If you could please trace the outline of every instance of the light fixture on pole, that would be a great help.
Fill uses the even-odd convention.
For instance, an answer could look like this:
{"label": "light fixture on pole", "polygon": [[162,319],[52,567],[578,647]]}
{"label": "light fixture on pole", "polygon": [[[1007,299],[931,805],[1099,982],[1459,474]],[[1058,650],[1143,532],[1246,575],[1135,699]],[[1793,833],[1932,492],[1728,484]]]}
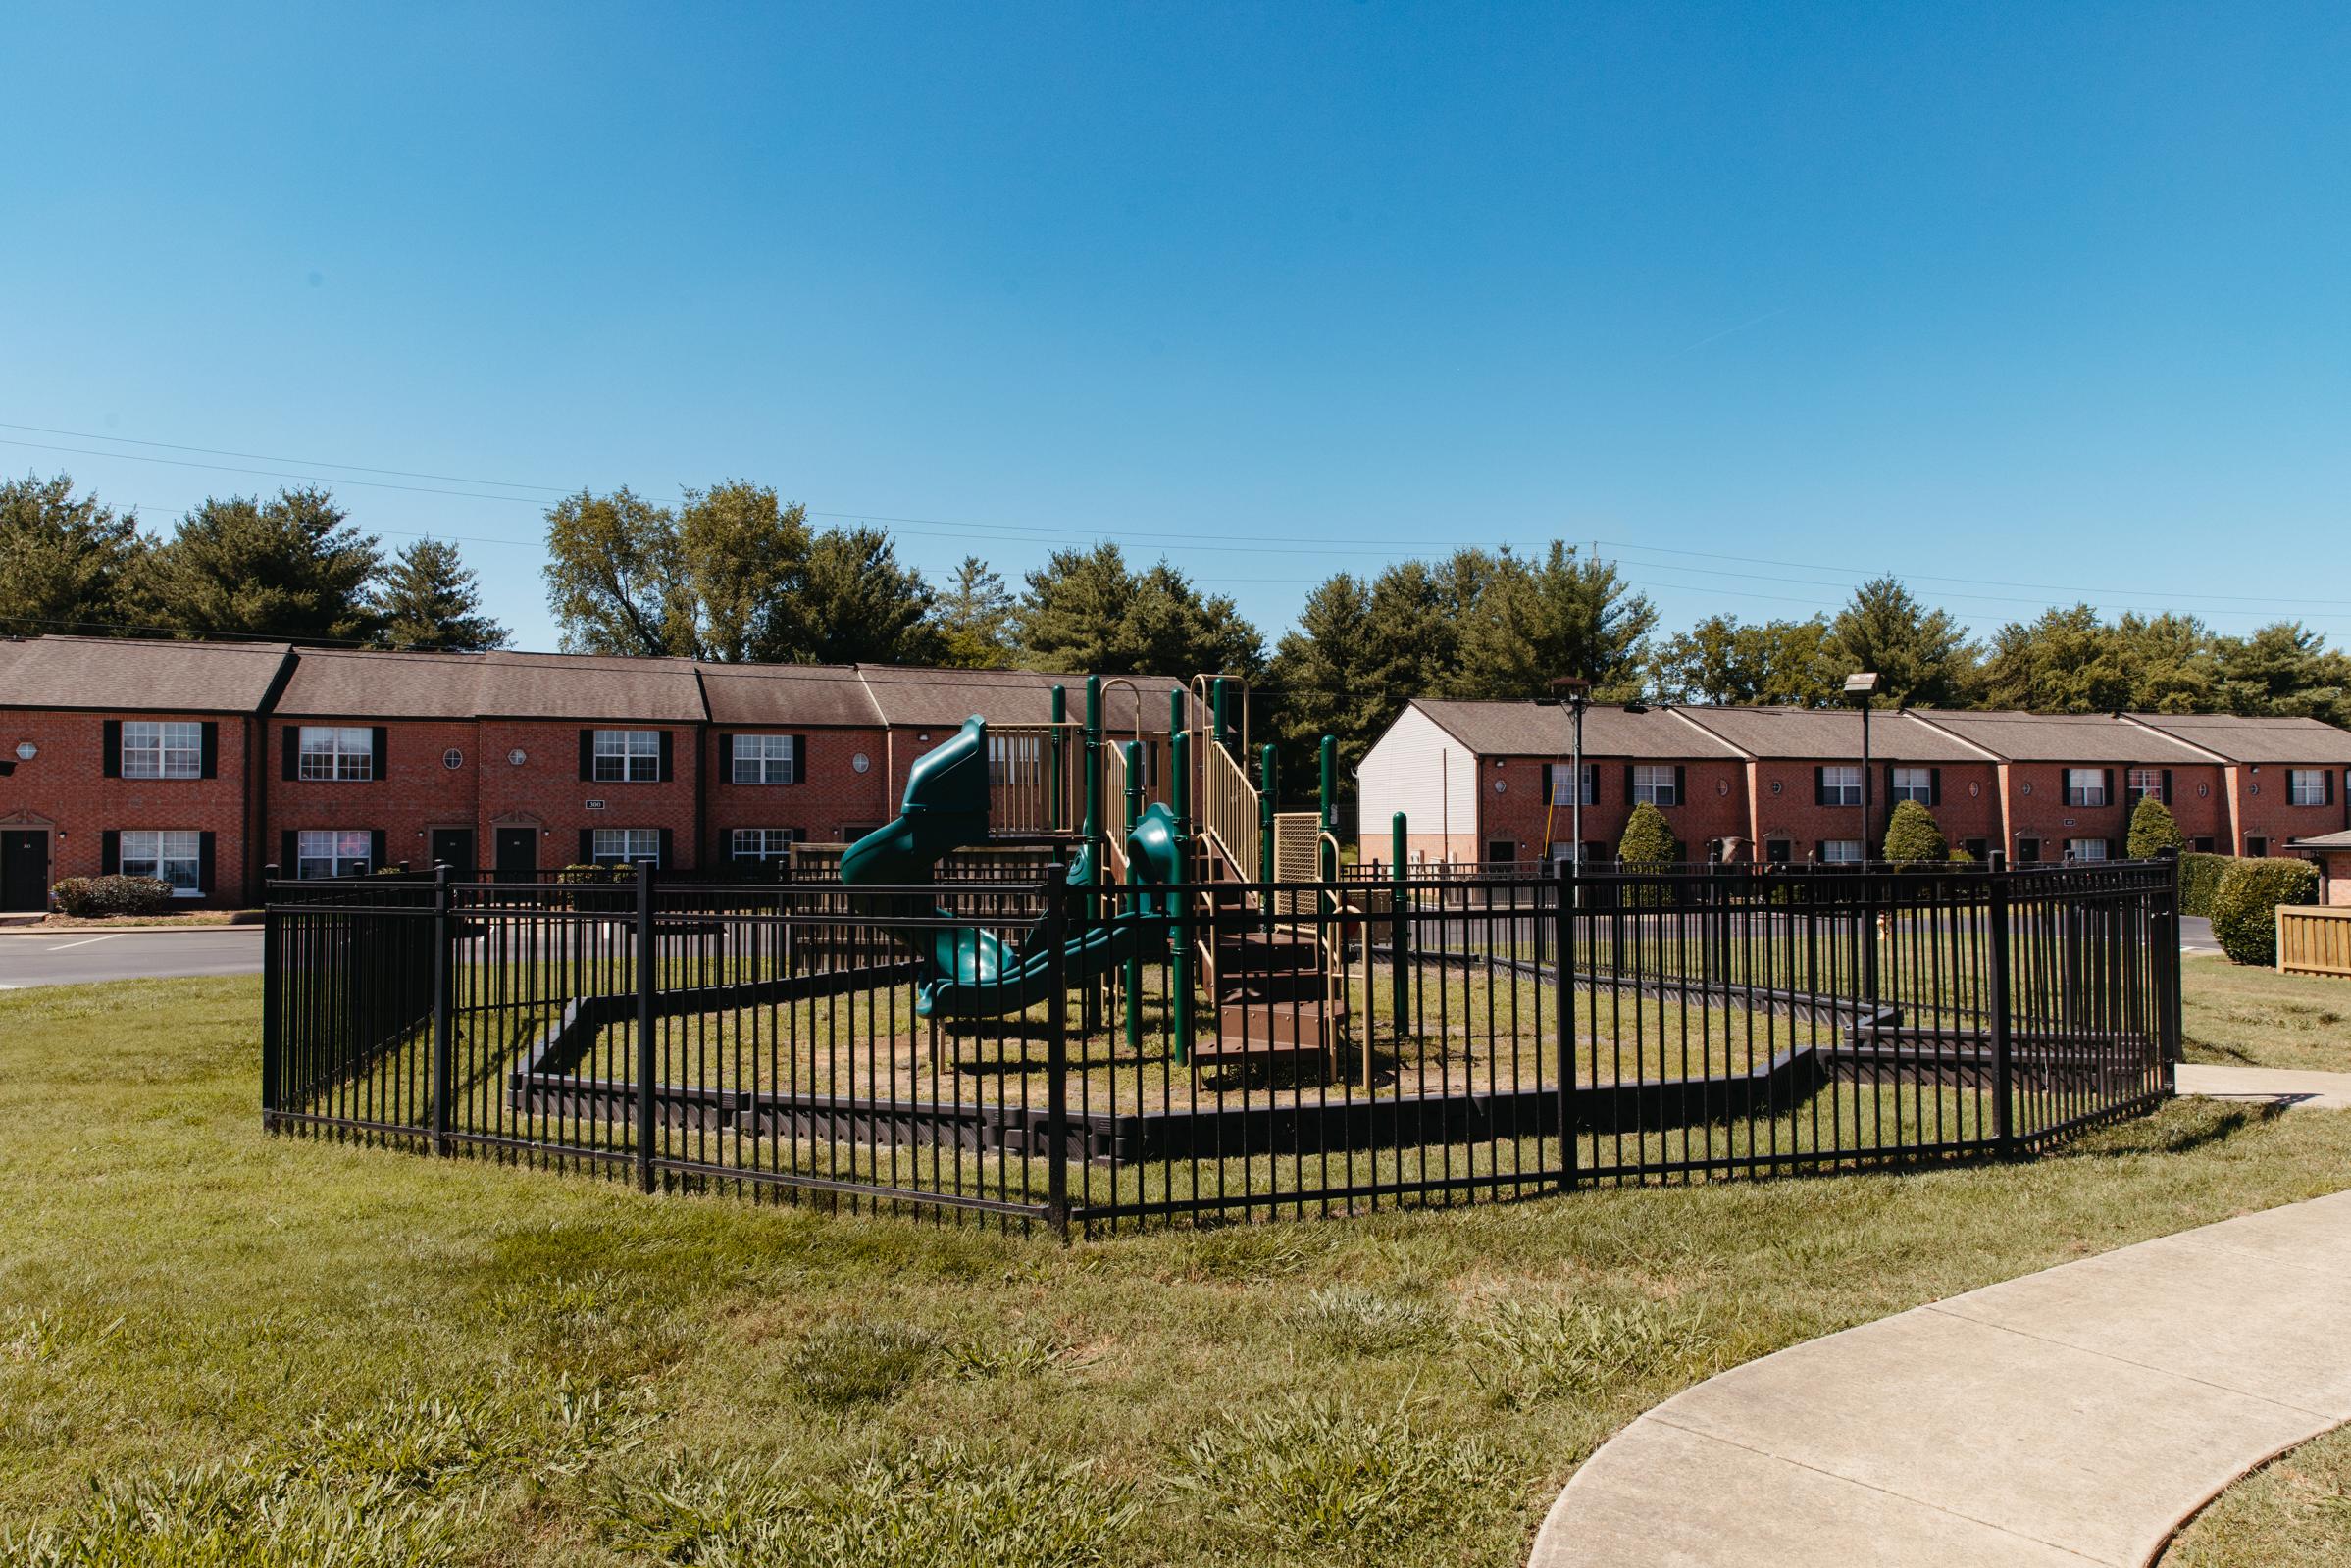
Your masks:
{"label": "light fixture on pole", "polygon": [[1571,835],[1570,858],[1580,873],[1582,857],[1581,815],[1584,792],[1584,780],[1582,758],[1582,733],[1584,716],[1589,704],[1589,680],[1577,677],[1561,677],[1549,683],[1555,690],[1561,692],[1571,714]]}
{"label": "light fixture on pole", "polygon": [[1843,686],[1846,695],[1860,698],[1862,718],[1862,755],[1861,766],[1862,844],[1864,861],[1870,859],[1872,802],[1870,737],[1871,699],[1879,684],[1879,675],[1873,672],[1858,672],[1846,676]]}

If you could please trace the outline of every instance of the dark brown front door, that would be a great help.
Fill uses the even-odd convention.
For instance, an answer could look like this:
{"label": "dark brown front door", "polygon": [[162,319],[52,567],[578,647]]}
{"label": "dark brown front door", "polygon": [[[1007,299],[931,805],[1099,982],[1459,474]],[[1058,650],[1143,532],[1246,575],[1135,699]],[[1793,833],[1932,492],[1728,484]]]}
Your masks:
{"label": "dark brown front door", "polygon": [[531,828],[497,828],[495,832],[495,871],[498,881],[530,882],[535,880],[537,863],[538,830]]}
{"label": "dark brown front door", "polygon": [[0,834],[0,910],[15,912],[46,910],[48,894],[48,832],[12,830]]}
{"label": "dark brown front door", "polygon": [[449,866],[455,879],[461,881],[471,881],[477,874],[474,832],[470,829],[435,829],[431,832],[430,843],[433,862]]}

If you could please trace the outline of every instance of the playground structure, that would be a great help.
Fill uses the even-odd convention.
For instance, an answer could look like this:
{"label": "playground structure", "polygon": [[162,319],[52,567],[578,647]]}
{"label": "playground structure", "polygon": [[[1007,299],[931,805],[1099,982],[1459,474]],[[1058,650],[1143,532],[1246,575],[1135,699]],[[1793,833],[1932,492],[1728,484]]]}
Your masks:
{"label": "playground structure", "polygon": [[2166,1094],[2177,1037],[2175,868],[2166,862],[2022,870],[1712,866],[1462,879],[1418,877],[1401,854],[1373,873],[1340,865],[1331,745],[1322,745],[1317,810],[1279,812],[1271,747],[1251,751],[1240,683],[1207,677],[1171,692],[1167,753],[1104,733],[1104,684],[1087,682],[1084,720],[1025,729],[969,722],[915,763],[894,821],[780,885],[688,883],[642,875],[588,888],[391,878],[274,888],[265,988],[265,1110],[269,1123],[634,1173],[645,1186],[706,1180],[1093,1226],[1143,1217],[1343,1209],[1647,1180],[2028,1151]]}

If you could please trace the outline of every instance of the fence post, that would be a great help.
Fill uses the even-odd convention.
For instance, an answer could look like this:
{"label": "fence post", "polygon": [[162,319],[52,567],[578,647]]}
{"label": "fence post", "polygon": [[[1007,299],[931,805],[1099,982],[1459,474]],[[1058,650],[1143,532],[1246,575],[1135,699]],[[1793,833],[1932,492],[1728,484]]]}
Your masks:
{"label": "fence post", "polygon": [[[1048,886],[1046,915],[1041,936],[1048,955],[1048,1098],[1043,1151],[1048,1163],[1046,1220],[1056,1237],[1066,1243],[1071,1237],[1066,1161],[1068,1057],[1066,988],[1068,984],[1066,950],[1068,889],[1063,876],[1056,875]],[[1039,1142],[1032,1123],[1029,1148],[1034,1157]]]}
{"label": "fence post", "polygon": [[453,1011],[455,923],[452,916],[452,890],[449,865],[436,862],[433,872],[433,922],[434,965],[432,1114],[435,1153],[445,1156],[453,1152],[451,1086],[454,1074]]}
{"label": "fence post", "polygon": [[1556,1025],[1558,1124],[1560,1152],[1559,1186],[1563,1192],[1575,1187],[1579,1162],[1574,1112],[1576,1099],[1574,1039],[1576,956],[1574,949],[1574,918],[1580,863],[1580,843],[1575,854],[1555,863],[1556,933],[1554,942],[1557,986]]}
{"label": "fence post", "polygon": [[271,898],[270,884],[279,879],[280,867],[274,863],[263,866],[262,901],[264,905],[263,1000],[264,1060],[262,1066],[262,1103],[265,1131],[275,1131],[282,1097],[283,1007],[280,992],[283,974],[281,946],[285,935],[285,914]]}
{"label": "fence post", "polygon": [[1410,961],[1410,936],[1407,906],[1408,892],[1405,877],[1406,815],[1400,811],[1393,814],[1391,859],[1392,966],[1391,977],[1393,1027],[1395,1038],[1401,1042],[1406,1033],[1409,1016],[1407,967]]}
{"label": "fence post", "polygon": [[2167,847],[2158,854],[2166,868],[2166,884],[2157,924],[2158,948],[2155,959],[2159,992],[2163,1092],[2176,1093],[2174,1066],[2183,1056],[2183,1029],[2181,1011],[2181,945],[2179,937],[2180,855],[2176,848]]}
{"label": "fence post", "polygon": [[1987,882],[1990,959],[1991,1021],[1994,1075],[1994,1137],[1999,1155],[2013,1158],[2017,1151],[2013,1073],[2013,1010],[2011,977],[2012,916],[2010,876],[2004,867],[2004,856],[1996,850]]}
{"label": "fence post", "polygon": [[636,862],[635,950],[636,980],[636,1158],[640,1190],[649,1193],[655,1189],[653,1155],[656,1120],[654,1094],[657,1065],[654,1037],[656,976],[652,860],[644,858]]}

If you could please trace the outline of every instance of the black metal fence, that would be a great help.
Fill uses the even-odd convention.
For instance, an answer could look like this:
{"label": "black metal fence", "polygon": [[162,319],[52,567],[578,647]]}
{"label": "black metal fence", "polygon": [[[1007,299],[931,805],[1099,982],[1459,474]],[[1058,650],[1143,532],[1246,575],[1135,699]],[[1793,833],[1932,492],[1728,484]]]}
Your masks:
{"label": "black metal fence", "polygon": [[[607,1171],[654,1188],[716,1185],[848,1205],[904,1204],[1093,1231],[1163,1217],[1343,1212],[1637,1182],[2032,1152],[2077,1130],[2147,1108],[2170,1091],[2179,1031],[2174,861],[2007,870],[1737,867],[1489,881],[1350,885],[1069,889],[1058,877],[957,880],[918,888],[642,882],[519,885],[395,880],[274,885],[267,929],[265,1117],[270,1128],[363,1135],[406,1146]],[[1020,982],[936,988],[928,982],[986,951]]]}

